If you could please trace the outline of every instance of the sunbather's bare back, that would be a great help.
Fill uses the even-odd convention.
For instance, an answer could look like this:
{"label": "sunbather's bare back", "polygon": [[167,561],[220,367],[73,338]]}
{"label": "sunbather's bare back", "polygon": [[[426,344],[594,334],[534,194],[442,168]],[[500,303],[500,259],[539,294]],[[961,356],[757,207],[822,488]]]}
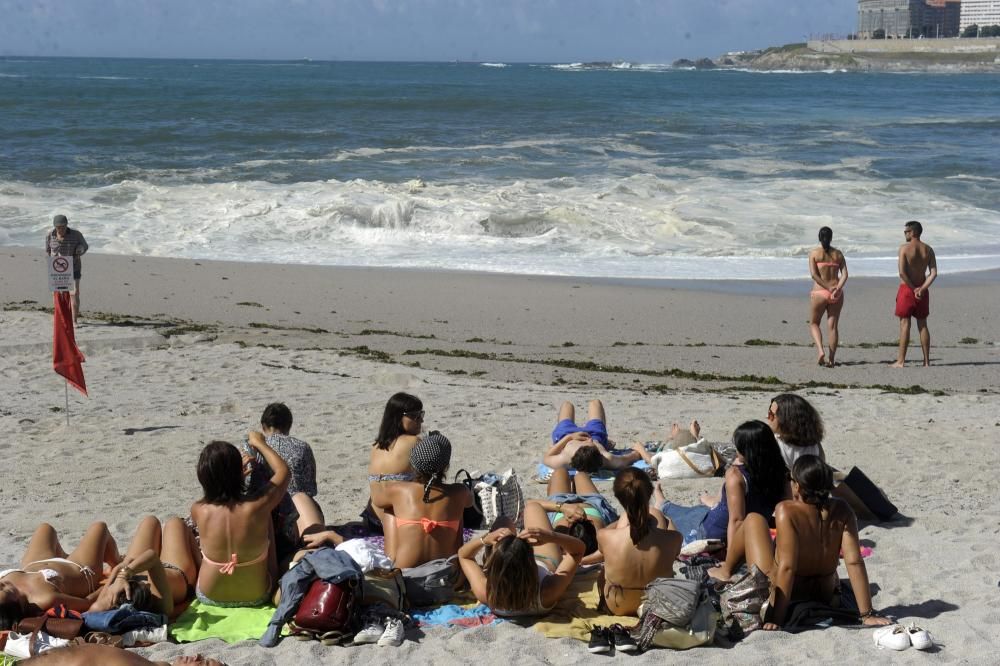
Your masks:
{"label": "sunbather's bare back", "polygon": [[614,525],[598,532],[599,547],[604,556],[604,573],[601,580],[602,595],[609,610],[616,615],[635,615],[641,602],[645,586],[656,577],[673,577],[673,563],[681,548],[682,538],[678,532],[665,529],[658,525],[642,538],[637,546],[632,543],[627,518],[623,517]]}

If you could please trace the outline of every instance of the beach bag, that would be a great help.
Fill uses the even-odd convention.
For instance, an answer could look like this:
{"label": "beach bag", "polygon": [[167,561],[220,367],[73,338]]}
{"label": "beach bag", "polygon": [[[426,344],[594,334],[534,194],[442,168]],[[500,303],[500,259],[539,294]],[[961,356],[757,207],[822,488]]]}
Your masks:
{"label": "beach bag", "polygon": [[374,569],[366,573],[364,579],[362,605],[367,606],[382,604],[396,610],[405,610],[409,607],[406,590],[406,584],[399,568],[391,569]]}
{"label": "beach bag", "polygon": [[334,583],[321,579],[314,580],[299,605],[292,620],[289,624],[293,634],[317,638],[326,643],[335,643],[352,636],[356,627],[358,579],[350,578],[338,583]]}
{"label": "beach bag", "polygon": [[483,475],[475,485],[475,493],[483,518],[481,525],[489,529],[499,516],[509,517],[515,524],[518,529],[523,528],[525,501],[524,494],[516,474],[512,468],[499,476],[493,474]]}
{"label": "beach bag", "polygon": [[642,651],[651,647],[661,647],[681,650],[710,643],[714,638],[717,615],[708,596],[698,581],[673,578],[658,578],[647,585],[640,611],[640,623],[633,632],[633,636]]}
{"label": "beach bag", "polygon": [[406,597],[411,607],[426,607],[449,603],[454,596],[455,590],[461,579],[461,570],[458,564],[458,559],[457,555],[444,559],[436,559],[412,568],[402,569],[402,576],[405,586]]}
{"label": "beach bag", "polygon": [[[461,469],[455,475],[455,482],[464,484],[472,494],[475,500],[472,506],[465,509],[463,513],[463,520],[462,524],[464,528],[469,529],[476,530],[481,528],[483,524],[483,515],[480,505],[480,500],[476,490],[476,484],[479,479],[473,478],[466,469]],[[464,479],[458,478],[464,474]]]}
{"label": "beach bag", "polygon": [[887,521],[898,513],[897,507],[891,503],[879,487],[875,484],[857,467],[853,467],[843,481],[863,503],[873,515],[882,521]]}
{"label": "beach bag", "polygon": [[[84,622],[81,613],[67,609],[64,605],[60,604],[47,610],[44,615],[22,619],[17,624],[16,633],[9,634],[7,644],[13,651],[8,651],[9,655],[21,657],[33,656],[52,648],[64,645],[66,641],[76,638],[82,633]],[[27,654],[21,654],[26,650]]]}
{"label": "beach bag", "polygon": [[770,596],[770,579],[753,564],[746,573],[734,579],[724,587],[720,595],[720,606],[723,624],[727,627],[730,639],[740,640],[751,632],[763,628],[762,611]]}
{"label": "beach bag", "polygon": [[702,438],[695,443],[659,452],[652,457],[652,464],[660,479],[669,478],[688,478],[713,477],[722,465],[719,455],[706,439]]}

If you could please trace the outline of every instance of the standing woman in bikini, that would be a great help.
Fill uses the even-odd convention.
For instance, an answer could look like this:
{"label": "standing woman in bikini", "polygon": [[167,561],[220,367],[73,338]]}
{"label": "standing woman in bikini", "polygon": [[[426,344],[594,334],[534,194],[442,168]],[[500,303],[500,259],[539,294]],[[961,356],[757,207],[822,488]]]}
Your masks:
{"label": "standing woman in bikini", "polygon": [[450,462],[451,444],[445,436],[435,433],[419,441],[411,450],[410,460],[417,477],[413,481],[384,484],[384,505],[380,507],[393,518],[395,534],[391,540],[392,548],[386,547],[386,553],[397,568],[410,568],[437,559],[446,558],[456,554],[462,545],[462,519],[465,508],[473,506],[473,495],[464,484],[447,484],[443,482]]}
{"label": "standing woman in bikini", "polygon": [[91,607],[91,597],[98,588],[104,564],[115,566],[120,559],[117,546],[105,523],[96,521],[90,526],[76,549],[68,556],[60,544],[55,528],[46,523],[41,524],[33,534],[19,568],[0,571],[0,630],[10,630],[21,618],[40,615],[46,610],[58,604],[63,604],[71,610],[86,611]]}
{"label": "standing woman in bikini", "polygon": [[266,444],[263,433],[250,431],[248,439],[250,445],[260,453],[274,474],[263,491],[249,498],[243,497],[243,461],[240,451],[229,443],[217,441],[209,443],[202,451],[198,465],[198,478],[205,496],[191,507],[191,515],[198,528],[202,557],[196,585],[196,597],[204,604],[227,607],[258,606],[268,602],[277,574],[277,567],[271,513],[285,495],[290,479],[289,467],[280,456]]}
{"label": "standing woman in bikini", "polygon": [[[193,534],[181,519],[175,516],[170,518],[161,526],[160,521],[152,515],[142,519],[120,564],[113,568],[107,581],[90,610],[95,611],[111,610],[126,602],[132,602],[138,609],[161,613],[173,621],[180,615],[194,597],[193,581],[197,578],[198,566]],[[141,574],[146,580],[135,578]]]}
{"label": "standing woman in bikini", "polygon": [[[819,231],[818,236],[821,246],[811,251],[808,258],[810,274],[814,283],[810,296],[810,314],[809,325],[811,334],[817,349],[818,364],[831,368],[835,366],[835,356],[839,340],[838,326],[839,318],[844,302],[843,288],[848,278],[848,273],[846,259],[841,251],[831,246],[832,230],[824,226]],[[829,330],[829,356],[825,357],[820,322],[825,313]]]}

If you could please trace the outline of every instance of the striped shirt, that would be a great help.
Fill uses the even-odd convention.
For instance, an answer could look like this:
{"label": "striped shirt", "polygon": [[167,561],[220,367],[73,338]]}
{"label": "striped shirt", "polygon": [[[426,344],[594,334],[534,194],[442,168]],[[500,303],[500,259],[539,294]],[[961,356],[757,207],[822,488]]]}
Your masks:
{"label": "striped shirt", "polygon": [[75,229],[67,228],[65,235],[61,240],[56,234],[54,230],[48,232],[46,239],[46,253],[49,255],[68,256],[72,256],[74,260],[74,272],[80,272],[81,268],[81,263],[80,256],[87,252],[89,247],[81,232]]}

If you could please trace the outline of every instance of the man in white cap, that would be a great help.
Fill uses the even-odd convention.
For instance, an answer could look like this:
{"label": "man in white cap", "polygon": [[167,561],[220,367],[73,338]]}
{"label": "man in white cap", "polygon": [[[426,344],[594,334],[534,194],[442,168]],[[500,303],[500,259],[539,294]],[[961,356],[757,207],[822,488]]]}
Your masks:
{"label": "man in white cap", "polygon": [[75,284],[75,288],[73,292],[72,307],[74,325],[77,324],[80,305],[81,256],[87,252],[88,245],[82,234],[77,230],[68,228],[68,220],[66,216],[61,214],[55,216],[53,220],[53,230],[46,235],[46,254],[51,255],[73,257],[73,273]]}

